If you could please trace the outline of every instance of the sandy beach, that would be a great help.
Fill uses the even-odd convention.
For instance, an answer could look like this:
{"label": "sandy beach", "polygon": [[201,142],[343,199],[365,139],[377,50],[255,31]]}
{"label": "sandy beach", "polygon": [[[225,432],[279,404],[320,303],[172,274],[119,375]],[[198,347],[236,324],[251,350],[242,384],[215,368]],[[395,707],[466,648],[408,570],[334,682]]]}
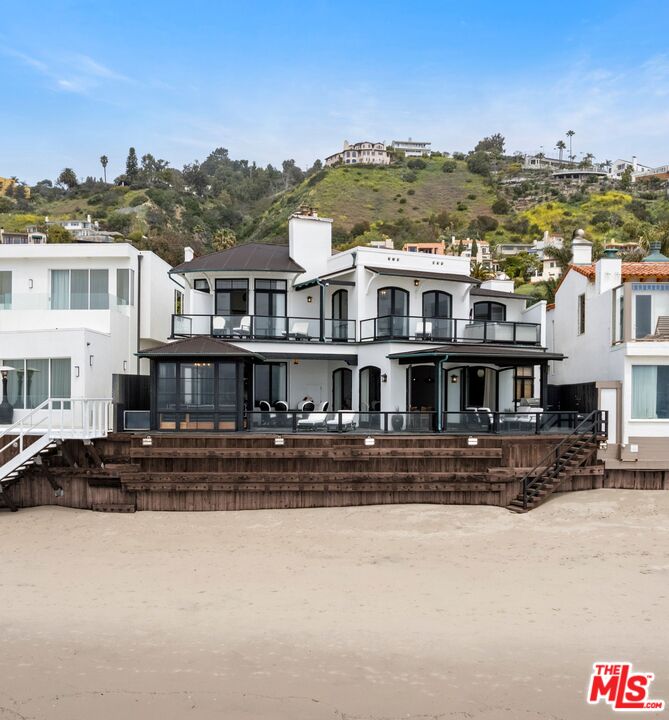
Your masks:
{"label": "sandy beach", "polygon": [[669,700],[667,625],[669,606],[669,492],[602,490],[561,495],[532,513],[518,516],[493,507],[395,506],[304,510],[114,515],[49,507],[0,514],[0,720],[116,720],[122,718],[278,720],[449,719],[515,720],[609,718],[615,715],[608,707],[585,705],[585,690],[594,660],[631,660],[639,669],[657,674],[651,696]]}

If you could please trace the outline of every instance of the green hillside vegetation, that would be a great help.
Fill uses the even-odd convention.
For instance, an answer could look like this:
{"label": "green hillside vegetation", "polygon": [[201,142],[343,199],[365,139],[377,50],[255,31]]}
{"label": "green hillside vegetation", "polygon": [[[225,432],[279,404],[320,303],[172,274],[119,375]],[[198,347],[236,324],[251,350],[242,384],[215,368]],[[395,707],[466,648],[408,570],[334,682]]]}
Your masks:
{"label": "green hillside vegetation", "polygon": [[[504,155],[504,138],[498,134],[482,139],[471,152],[410,159],[395,154],[389,166],[350,165],[324,169],[319,160],[305,172],[291,160],[283,161],[281,169],[230,158],[227,149],[217,148],[202,162],[196,161],[178,170],[147,152],[140,160],[133,148],[129,149],[125,172],[111,183],[92,177],[80,180],[72,168],[65,168],[55,182],[46,179],[29,188],[17,181],[0,201],[0,226],[17,231],[43,223],[45,215],[55,220],[92,216],[104,229],[117,232],[140,248],[154,250],[171,263],[180,262],[185,244],[202,253],[249,241],[286,242],[288,217],[302,206],[313,207],[321,216],[333,218],[333,234],[336,247],[345,248],[389,237],[398,249],[406,242],[472,237],[496,245],[503,242],[530,243],[548,230],[569,240],[577,228],[583,228],[599,253],[604,243],[614,241],[647,244],[651,237],[664,242],[665,252],[669,249],[669,203],[663,183],[632,183],[604,178],[581,184],[555,180],[549,171],[523,171],[518,158]],[[533,269],[531,256],[519,256],[504,269],[520,283],[527,280]],[[49,241],[65,241],[67,236],[52,230]],[[106,174],[107,156],[101,156],[102,168]]]}

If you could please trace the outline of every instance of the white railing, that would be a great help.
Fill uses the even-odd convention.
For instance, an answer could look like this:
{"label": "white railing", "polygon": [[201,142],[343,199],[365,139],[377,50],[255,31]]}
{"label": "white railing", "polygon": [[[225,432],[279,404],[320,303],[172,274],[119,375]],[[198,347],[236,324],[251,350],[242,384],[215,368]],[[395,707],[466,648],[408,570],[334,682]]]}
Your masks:
{"label": "white railing", "polygon": [[14,446],[22,452],[24,448],[24,437],[30,435],[46,435],[53,439],[91,439],[106,437],[111,427],[110,414],[112,403],[111,399],[105,398],[49,398],[11,425],[0,429],[0,440],[4,437],[12,437],[10,441],[0,448],[0,457],[7,448]]}

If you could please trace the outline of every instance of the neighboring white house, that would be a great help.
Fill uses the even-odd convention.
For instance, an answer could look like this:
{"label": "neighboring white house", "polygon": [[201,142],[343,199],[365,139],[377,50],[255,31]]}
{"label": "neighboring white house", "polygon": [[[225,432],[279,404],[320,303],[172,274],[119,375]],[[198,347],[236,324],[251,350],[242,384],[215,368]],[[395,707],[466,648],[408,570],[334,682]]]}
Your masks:
{"label": "neighboring white house", "polygon": [[[186,256],[186,261],[172,270],[173,276],[183,278],[187,285],[182,312],[173,315],[173,343],[142,353],[154,363],[155,401],[152,411],[152,428],[166,430],[225,430],[253,428],[255,411],[272,408],[295,409],[306,396],[318,406],[328,402],[330,410],[363,412],[426,412],[448,425],[462,423],[465,409],[480,407],[513,413],[521,403],[543,403],[548,359],[545,349],[545,302],[526,308],[526,297],[514,294],[512,281],[481,283],[469,276],[470,259],[364,246],[333,254],[331,239],[332,221],[310,213],[290,217],[288,245],[248,244],[200,257]],[[205,390],[201,407],[181,393],[179,382],[197,377]],[[224,386],[220,377],[226,377],[226,398],[216,396]]]}
{"label": "neighboring white house", "polygon": [[612,163],[610,168],[608,170],[610,175],[616,179],[620,179],[627,168],[631,169],[633,176],[638,173],[642,173],[653,170],[650,166],[646,166],[638,162],[636,156],[633,156],[631,162],[630,160],[618,159]]}
{"label": "neighboring white house", "polygon": [[325,166],[333,166],[339,164],[367,164],[386,165],[390,164],[390,156],[383,142],[372,142],[366,141],[353,144],[349,144],[348,141],[344,141],[343,150],[326,157],[325,162]]}
{"label": "neighboring white house", "polygon": [[47,242],[47,236],[45,233],[35,230],[28,232],[21,232],[7,231],[0,227],[0,245],[23,244],[43,244]]}
{"label": "neighboring white house", "polygon": [[566,360],[551,367],[549,382],[563,390],[576,387],[596,388],[599,408],[609,412],[609,447],[606,454],[607,468],[652,469],[660,462],[665,469],[669,460],[669,293],[669,260],[656,250],[641,262],[621,262],[611,250],[594,265],[585,249],[566,274],[557,292],[554,307],[548,311],[548,345],[566,355]]}
{"label": "neighboring white house", "polygon": [[563,247],[563,237],[555,235],[551,235],[546,230],[541,240],[535,240],[530,248],[529,252],[535,254],[541,265],[541,269],[536,271],[530,278],[530,283],[537,283],[551,279],[556,279],[560,277],[561,272],[559,264],[553,259],[545,253],[545,248],[552,247],[559,249]]}
{"label": "neighboring white house", "polygon": [[148,373],[148,362],[139,360],[135,352],[163,343],[170,336],[170,314],[180,279],[168,276],[170,266],[152,252],[140,251],[125,243],[79,245],[75,243],[30,245],[0,245],[0,365],[16,369],[7,373],[9,401],[14,408],[14,420],[20,418],[48,398],[112,398],[113,375]]}
{"label": "neighboring white house", "polygon": [[429,156],[431,153],[431,142],[415,141],[410,138],[407,140],[393,140],[391,146],[393,149],[403,151],[406,157],[414,157]]}
{"label": "neighboring white house", "polygon": [[[92,243],[111,242],[115,242],[122,234],[110,231],[101,230],[98,221],[93,221],[89,213],[85,220],[75,219],[56,221],[50,220],[48,216],[45,217],[45,224],[47,228],[51,226],[60,226],[67,230],[72,236],[75,242],[88,242]],[[29,231],[36,231],[38,227],[33,227],[28,229]]]}

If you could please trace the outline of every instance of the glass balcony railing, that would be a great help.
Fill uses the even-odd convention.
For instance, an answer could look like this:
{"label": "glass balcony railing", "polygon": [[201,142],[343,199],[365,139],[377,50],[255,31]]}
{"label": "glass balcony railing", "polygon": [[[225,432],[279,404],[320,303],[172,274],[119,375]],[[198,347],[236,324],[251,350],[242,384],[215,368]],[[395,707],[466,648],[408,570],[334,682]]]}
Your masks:
{"label": "glass balcony railing", "polygon": [[529,345],[539,345],[541,341],[541,328],[539,324],[531,323],[449,318],[440,318],[409,316],[384,316],[360,321],[360,341],[385,340],[414,340],[428,342],[511,343]]}
{"label": "glass balcony railing", "polygon": [[352,342],[356,340],[356,322],[353,320],[323,319],[318,318],[241,315],[173,314],[172,318],[172,337],[208,336],[241,340],[286,340],[340,342]]}

